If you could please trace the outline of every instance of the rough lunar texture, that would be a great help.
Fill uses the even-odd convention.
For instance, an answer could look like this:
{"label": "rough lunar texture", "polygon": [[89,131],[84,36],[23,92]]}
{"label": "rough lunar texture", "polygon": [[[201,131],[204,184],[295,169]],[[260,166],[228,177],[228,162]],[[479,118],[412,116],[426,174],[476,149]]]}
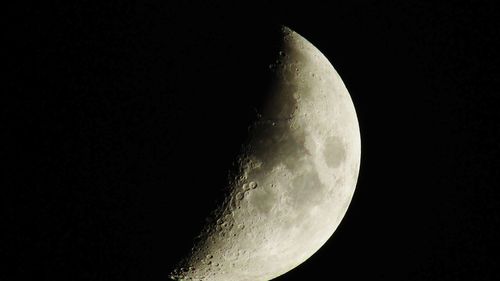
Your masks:
{"label": "rough lunar texture", "polygon": [[230,183],[231,190],[226,200],[213,215],[213,221],[209,222],[196,241],[191,253],[170,276],[174,280],[255,281],[269,280],[287,272],[306,260],[318,250],[334,232],[347,210],[355,188],[360,164],[360,135],[355,109],[342,80],[324,55],[300,35],[284,27],[282,33],[284,42],[282,51],[277,55],[278,60],[268,68],[276,75],[273,93],[265,109],[253,127],[251,137],[238,162],[240,171]]}

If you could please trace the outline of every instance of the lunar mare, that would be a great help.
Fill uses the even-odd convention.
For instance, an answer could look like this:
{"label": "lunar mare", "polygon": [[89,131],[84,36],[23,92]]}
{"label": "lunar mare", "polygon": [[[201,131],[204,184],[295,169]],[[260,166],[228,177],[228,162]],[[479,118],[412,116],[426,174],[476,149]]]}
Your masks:
{"label": "lunar mare", "polygon": [[251,129],[250,137],[238,161],[239,170],[229,181],[229,192],[224,202],[215,211],[212,217],[196,240],[191,252],[169,276],[174,280],[258,281],[269,280],[285,273],[302,263],[317,251],[335,231],[346,212],[354,192],[359,170],[361,150],[359,128],[354,106],[345,85],[326,57],[308,41],[292,30],[282,27],[283,44],[282,49],[277,56],[278,60],[268,67],[275,77],[271,94],[265,108]]}

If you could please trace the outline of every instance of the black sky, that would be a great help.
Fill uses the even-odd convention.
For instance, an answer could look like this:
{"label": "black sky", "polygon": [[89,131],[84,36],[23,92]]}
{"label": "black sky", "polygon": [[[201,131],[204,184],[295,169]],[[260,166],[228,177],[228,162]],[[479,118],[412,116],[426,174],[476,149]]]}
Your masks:
{"label": "black sky", "polygon": [[493,250],[498,243],[499,210],[498,183],[493,180],[499,169],[498,116],[499,101],[498,12],[491,1],[466,1],[428,4],[421,1],[337,1],[321,6],[303,4],[170,4],[165,1],[93,3],[82,1],[71,3],[20,4],[9,13],[6,99],[2,102],[3,138],[2,158],[6,163],[0,219],[4,237],[0,252],[10,260],[0,271],[5,280],[165,280],[169,269],[186,250],[226,184],[227,170],[246,136],[248,126],[262,100],[267,77],[259,71],[273,55],[277,44],[272,35],[272,24],[285,24],[309,40],[331,60],[350,92],[358,114],[362,140],[362,161],[358,186],[347,214],[332,238],[311,259],[278,280],[498,280],[499,254]]}

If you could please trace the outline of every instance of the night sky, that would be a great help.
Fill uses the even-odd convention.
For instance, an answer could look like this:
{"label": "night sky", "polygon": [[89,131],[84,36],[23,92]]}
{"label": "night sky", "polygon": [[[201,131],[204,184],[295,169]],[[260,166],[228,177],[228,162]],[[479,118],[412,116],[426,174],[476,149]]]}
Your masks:
{"label": "night sky", "polygon": [[498,181],[493,180],[499,169],[499,42],[498,12],[491,1],[465,1],[444,4],[415,1],[330,1],[329,5],[317,6],[311,3],[221,4],[217,2],[172,4],[167,1],[103,1],[98,4],[87,1],[63,1],[34,5],[22,3],[8,11],[6,66],[7,86],[1,106],[2,140],[1,158],[6,163],[1,181],[0,212],[1,237],[0,254],[9,260],[0,267],[0,280],[165,280],[171,267],[186,253],[205,219],[223,195],[229,170],[247,136],[247,129],[263,100],[268,78],[263,71],[276,52],[277,40],[272,34],[275,24],[285,24],[309,40],[331,61],[348,88],[357,111],[361,131],[362,157],[358,186],[346,216],[333,236],[314,256],[279,280],[499,280],[498,228],[500,224]]}

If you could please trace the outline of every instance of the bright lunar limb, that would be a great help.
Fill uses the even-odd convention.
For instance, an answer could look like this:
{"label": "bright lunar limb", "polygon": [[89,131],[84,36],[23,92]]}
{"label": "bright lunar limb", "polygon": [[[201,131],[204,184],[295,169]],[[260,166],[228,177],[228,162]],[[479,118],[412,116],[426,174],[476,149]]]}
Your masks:
{"label": "bright lunar limb", "polygon": [[250,137],[238,161],[239,171],[229,183],[230,188],[226,199],[215,211],[212,219],[197,238],[191,252],[170,275],[171,280],[257,281],[272,279],[289,271],[309,258],[326,242],[336,229],[346,212],[354,192],[359,171],[361,150],[359,129],[355,109],[347,89],[339,76],[325,56],[303,37],[286,27],[281,28],[282,48],[277,56],[278,60],[268,67],[274,76],[273,87],[265,108],[251,129]]}

